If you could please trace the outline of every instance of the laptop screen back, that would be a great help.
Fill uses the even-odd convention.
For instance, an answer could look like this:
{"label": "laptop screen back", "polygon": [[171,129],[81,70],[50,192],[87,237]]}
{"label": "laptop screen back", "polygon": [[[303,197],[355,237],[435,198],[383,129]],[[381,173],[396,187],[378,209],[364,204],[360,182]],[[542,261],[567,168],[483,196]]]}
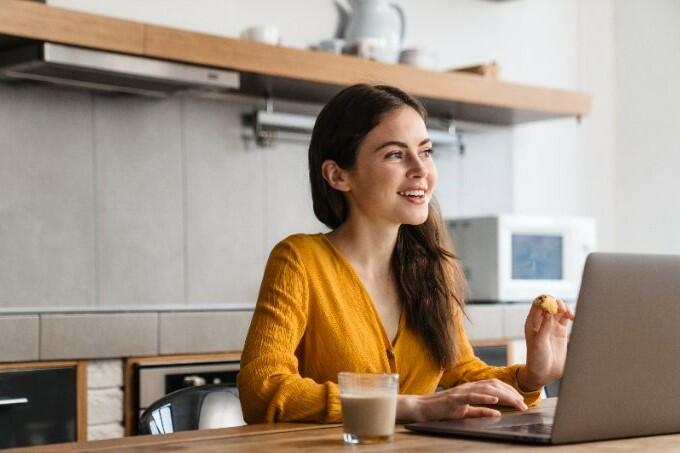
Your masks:
{"label": "laptop screen back", "polygon": [[571,333],[565,372],[562,380],[552,436],[552,443],[559,443],[680,432],[680,257],[667,255],[645,255],[593,253],[587,260],[577,306],[576,319]]}

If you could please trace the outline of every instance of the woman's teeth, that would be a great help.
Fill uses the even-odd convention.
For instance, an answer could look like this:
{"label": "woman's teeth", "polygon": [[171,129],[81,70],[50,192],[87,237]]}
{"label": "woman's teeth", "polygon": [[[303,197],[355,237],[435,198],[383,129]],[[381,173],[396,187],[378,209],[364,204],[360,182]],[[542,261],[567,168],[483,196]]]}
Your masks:
{"label": "woman's teeth", "polygon": [[423,190],[408,190],[410,191],[406,191],[398,192],[398,194],[404,196],[421,198],[425,195],[425,191]]}

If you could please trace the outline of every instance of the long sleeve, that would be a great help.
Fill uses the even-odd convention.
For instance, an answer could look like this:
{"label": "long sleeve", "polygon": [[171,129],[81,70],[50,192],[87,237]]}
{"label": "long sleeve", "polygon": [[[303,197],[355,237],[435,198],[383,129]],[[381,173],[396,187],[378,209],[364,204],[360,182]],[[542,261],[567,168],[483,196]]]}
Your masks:
{"label": "long sleeve", "polygon": [[342,419],[338,384],[331,382],[318,383],[309,378],[303,378],[300,374],[296,352],[305,333],[309,315],[309,291],[306,273],[294,248],[283,241],[275,247],[269,258],[261,286],[258,299],[242,355],[238,385],[245,420],[249,423],[295,421],[338,422]]}
{"label": "long sleeve", "polygon": [[450,388],[463,383],[495,378],[507,383],[517,389],[524,398],[527,405],[535,403],[540,398],[540,390],[532,392],[525,392],[520,389],[517,380],[517,371],[521,365],[513,365],[505,367],[498,367],[490,366],[475,356],[472,347],[462,326],[462,322],[460,310],[456,310],[455,322],[456,327],[456,340],[455,340],[457,359],[455,365],[445,371],[440,380],[440,385],[446,388]]}

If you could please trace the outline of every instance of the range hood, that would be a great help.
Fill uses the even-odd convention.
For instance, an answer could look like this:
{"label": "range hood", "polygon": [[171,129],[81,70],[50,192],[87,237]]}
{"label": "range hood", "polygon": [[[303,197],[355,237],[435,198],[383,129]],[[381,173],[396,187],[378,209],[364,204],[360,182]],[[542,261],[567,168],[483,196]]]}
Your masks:
{"label": "range hood", "polygon": [[121,92],[149,96],[160,97],[179,92],[225,92],[239,88],[239,73],[231,71],[109,52],[43,42],[29,44],[0,50],[0,77],[15,79],[32,80],[113,92]]}

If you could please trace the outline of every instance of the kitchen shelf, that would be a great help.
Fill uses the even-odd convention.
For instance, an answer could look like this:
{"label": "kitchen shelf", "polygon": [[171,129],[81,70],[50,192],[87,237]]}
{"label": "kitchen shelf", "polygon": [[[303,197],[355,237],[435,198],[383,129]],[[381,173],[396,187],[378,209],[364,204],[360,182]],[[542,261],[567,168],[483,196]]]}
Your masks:
{"label": "kitchen shelf", "polygon": [[264,44],[79,12],[24,0],[0,0],[0,47],[11,45],[17,40],[39,40],[234,70],[241,74],[241,88],[237,91],[241,94],[322,104],[343,87],[360,82],[396,85],[416,96],[424,102],[431,116],[505,126],[562,117],[581,117],[590,111],[591,98],[587,93],[505,82],[465,73],[437,72],[404,65],[379,63],[351,56],[331,54]]}

